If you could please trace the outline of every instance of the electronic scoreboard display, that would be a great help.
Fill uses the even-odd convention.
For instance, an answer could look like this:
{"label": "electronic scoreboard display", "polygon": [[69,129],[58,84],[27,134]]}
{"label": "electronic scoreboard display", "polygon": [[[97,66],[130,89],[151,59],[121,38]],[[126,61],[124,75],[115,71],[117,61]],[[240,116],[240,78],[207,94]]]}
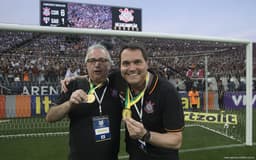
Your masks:
{"label": "electronic scoreboard display", "polygon": [[40,25],[43,26],[52,26],[67,27],[67,3],[58,2],[42,1],[41,0],[40,15]]}
{"label": "electronic scoreboard display", "polygon": [[40,6],[40,25],[43,26],[66,27],[81,28],[107,29],[112,30],[137,31],[142,31],[142,13],[141,9],[135,8],[123,7],[109,6],[90,4],[77,3],[69,2],[65,2],[41,1]]}

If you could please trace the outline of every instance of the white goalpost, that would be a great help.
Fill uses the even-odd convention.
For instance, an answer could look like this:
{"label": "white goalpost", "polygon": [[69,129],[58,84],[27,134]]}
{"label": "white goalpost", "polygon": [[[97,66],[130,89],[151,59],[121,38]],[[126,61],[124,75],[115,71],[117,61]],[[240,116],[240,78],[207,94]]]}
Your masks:
{"label": "white goalpost", "polygon": [[[215,42],[220,42],[235,43],[244,45],[246,50],[246,108],[246,117],[245,122],[246,120],[245,133],[245,145],[252,146],[253,144],[253,106],[252,102],[253,92],[252,87],[253,89],[253,52],[252,48],[253,48],[252,42],[248,40],[232,39],[223,38],[217,37],[197,36],[191,35],[181,35],[161,33],[144,32],[122,31],[103,30],[91,29],[72,28],[56,27],[50,27],[34,26],[28,25],[6,24],[0,24],[0,31],[12,31],[46,33],[70,34],[78,34],[82,35],[83,34],[99,36],[107,36],[124,37],[147,38],[159,38],[163,39],[186,40],[193,40]],[[208,99],[206,96],[206,112],[208,112]],[[206,70],[207,72],[207,58],[205,58]],[[206,82],[205,86],[206,90],[208,86]],[[205,77],[207,80],[207,75]]]}
{"label": "white goalpost", "polygon": [[253,86],[252,82],[253,72],[253,65],[252,42],[248,42],[246,45],[246,140],[245,144],[248,145],[252,146],[253,144],[253,114],[252,97],[252,90]]}

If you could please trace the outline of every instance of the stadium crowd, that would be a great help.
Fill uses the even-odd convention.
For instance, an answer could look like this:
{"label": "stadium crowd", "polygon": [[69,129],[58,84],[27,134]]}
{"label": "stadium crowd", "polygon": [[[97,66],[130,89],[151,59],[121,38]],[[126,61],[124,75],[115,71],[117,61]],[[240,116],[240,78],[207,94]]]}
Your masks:
{"label": "stadium crowd", "polygon": [[[196,86],[199,90],[203,90],[205,85],[205,61],[207,56],[207,61],[208,71],[207,71],[209,90],[218,91],[218,84],[223,84],[225,91],[240,91],[245,90],[245,47],[232,44],[209,42],[203,42],[197,41],[150,38],[115,37],[84,35],[65,35],[41,33],[23,32],[12,32],[2,31],[0,34],[0,43],[1,41],[0,52],[1,56],[0,63],[0,78],[2,93],[7,93],[2,90],[11,90],[10,94],[19,93],[13,88],[27,84],[30,82],[34,84],[51,83],[57,83],[65,77],[76,75],[82,75],[86,74],[83,63],[84,61],[84,55],[88,46],[100,42],[108,48],[114,60],[113,68],[117,68],[119,64],[117,54],[121,45],[130,41],[141,43],[145,45],[150,58],[149,63],[151,68],[157,71],[160,75],[165,77],[179,89],[188,91],[192,86]],[[255,89],[255,79],[254,81],[254,91]],[[254,53],[254,60],[256,59]]]}
{"label": "stadium crowd", "polygon": [[111,7],[95,5],[85,4],[72,3],[68,3],[68,24],[70,27],[83,28],[87,28],[106,29],[111,29],[112,27],[112,16]]}

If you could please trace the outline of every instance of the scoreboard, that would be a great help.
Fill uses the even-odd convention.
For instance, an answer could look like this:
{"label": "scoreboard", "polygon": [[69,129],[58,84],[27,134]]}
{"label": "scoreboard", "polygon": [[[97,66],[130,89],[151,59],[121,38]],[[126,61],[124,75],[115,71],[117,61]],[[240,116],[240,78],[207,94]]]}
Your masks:
{"label": "scoreboard", "polygon": [[55,2],[51,2],[41,1],[40,14],[40,25],[45,26],[52,26],[67,27],[67,3]]}
{"label": "scoreboard", "polygon": [[43,26],[64,27],[83,28],[105,29],[114,30],[137,31],[142,31],[142,10],[138,8],[121,7],[90,4],[79,3],[67,2],[45,1],[42,0],[40,4],[40,25]]}

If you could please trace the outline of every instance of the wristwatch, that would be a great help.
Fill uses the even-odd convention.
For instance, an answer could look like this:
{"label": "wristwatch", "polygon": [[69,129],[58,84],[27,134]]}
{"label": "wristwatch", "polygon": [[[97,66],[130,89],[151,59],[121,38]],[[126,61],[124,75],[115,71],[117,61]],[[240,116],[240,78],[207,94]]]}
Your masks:
{"label": "wristwatch", "polygon": [[148,143],[150,141],[151,135],[149,130],[147,130],[145,134],[142,138],[143,141]]}

